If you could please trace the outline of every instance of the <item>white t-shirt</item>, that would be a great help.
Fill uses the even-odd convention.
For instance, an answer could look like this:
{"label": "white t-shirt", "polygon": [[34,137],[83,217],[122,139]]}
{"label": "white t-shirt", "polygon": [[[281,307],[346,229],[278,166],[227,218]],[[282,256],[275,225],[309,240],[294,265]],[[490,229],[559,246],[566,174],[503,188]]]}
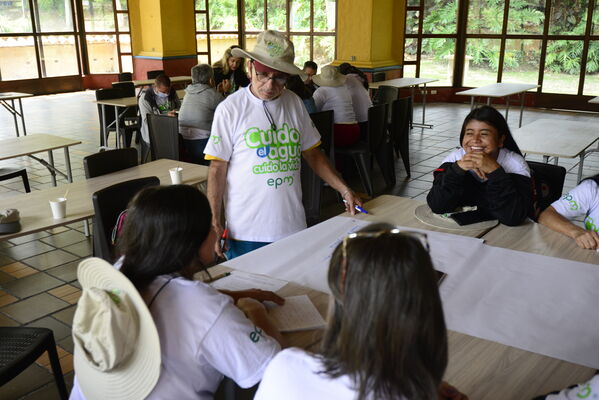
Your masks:
{"label": "white t-shirt", "polygon": [[[204,153],[229,162],[225,194],[225,210],[230,237],[239,240],[265,242],[274,242],[306,228],[300,180],[301,152],[316,146],[320,140],[320,136],[313,124],[301,99],[292,92],[285,90],[276,100],[264,101],[254,96],[247,86],[230,95],[217,107],[212,128],[212,134]],[[265,105],[278,130],[274,134],[265,110]]]}
{"label": "white t-shirt", "polygon": [[321,86],[314,92],[313,97],[318,111],[334,110],[334,123],[356,123],[357,121],[352,102],[351,94],[346,86],[332,87]]}
{"label": "white t-shirt", "polygon": [[[240,310],[234,306],[230,297],[220,293],[202,282],[176,277],[166,284],[149,307],[158,331],[160,341],[162,362],[159,380],[147,399],[194,399],[203,400],[213,399],[213,395],[225,374],[241,387],[248,388],[259,382],[269,361],[280,349],[279,344],[250,322]],[[156,278],[142,295],[147,305],[171,276],[165,275]],[[84,400],[76,379],[70,400]]]}
{"label": "white t-shirt", "polygon": [[[505,148],[500,148],[497,160],[497,163],[503,168],[506,173],[512,173],[522,175],[527,177],[531,177],[530,169],[524,158],[517,153]],[[464,149],[460,147],[455,150],[446,157],[441,163],[460,161],[466,153]],[[474,172],[470,172],[476,177],[477,177]]]}
{"label": "white t-shirt", "polygon": [[368,109],[372,106],[372,102],[368,92],[364,87],[361,80],[357,76],[356,74],[347,74],[345,85],[348,89],[350,93],[353,107],[356,118],[358,122],[364,122],[368,121]]}
{"label": "white t-shirt", "polygon": [[317,357],[297,348],[290,348],[282,351],[275,356],[267,368],[254,400],[291,400],[324,399],[331,400],[354,399],[358,396],[348,376],[333,378],[319,373],[325,368]]}
{"label": "white t-shirt", "polygon": [[583,181],[573,189],[554,202],[552,206],[558,213],[567,218],[571,219],[582,216],[585,217],[584,222],[585,228],[590,231],[599,232],[599,187],[595,181],[589,179]]}
{"label": "white t-shirt", "polygon": [[585,383],[570,389],[566,389],[562,390],[559,394],[547,396],[545,400],[577,400],[586,399],[593,400],[599,398],[599,375],[595,375],[592,379]]}

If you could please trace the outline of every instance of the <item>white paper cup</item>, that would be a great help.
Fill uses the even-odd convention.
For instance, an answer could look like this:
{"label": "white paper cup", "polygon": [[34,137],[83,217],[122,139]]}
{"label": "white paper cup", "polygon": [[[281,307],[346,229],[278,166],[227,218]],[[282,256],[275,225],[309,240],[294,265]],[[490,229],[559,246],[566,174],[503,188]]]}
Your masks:
{"label": "white paper cup", "polygon": [[177,168],[173,168],[169,169],[172,184],[181,184],[182,182],[182,170],[184,170],[180,167],[175,167]]}
{"label": "white paper cup", "polygon": [[66,217],[66,209],[67,199],[62,197],[61,198],[57,198],[49,201],[52,213],[54,219],[61,219]]}

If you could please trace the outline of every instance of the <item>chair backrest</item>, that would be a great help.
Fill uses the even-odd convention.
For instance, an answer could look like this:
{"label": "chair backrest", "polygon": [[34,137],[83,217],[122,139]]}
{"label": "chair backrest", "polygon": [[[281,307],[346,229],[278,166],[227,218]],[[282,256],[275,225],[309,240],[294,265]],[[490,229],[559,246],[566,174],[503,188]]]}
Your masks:
{"label": "chair backrest", "polygon": [[398,150],[404,140],[408,137],[410,129],[410,107],[411,97],[405,97],[396,100],[391,103],[391,115],[390,132],[392,141],[395,149]]}
{"label": "chair backrest", "polygon": [[119,73],[118,78],[119,82],[132,81],[133,79],[133,74],[129,72],[122,72],[124,73]]}
{"label": "chair backrest", "polygon": [[[96,100],[103,100],[116,99],[126,97],[123,92],[120,88],[104,88],[95,90]],[[110,106],[105,106],[105,121],[106,125],[111,124],[115,119],[115,112],[114,107]],[[102,126],[102,105],[98,104],[98,111],[100,126]]]}
{"label": "chair backrest", "polygon": [[99,176],[118,171],[138,165],[138,153],[136,148],[125,148],[123,149],[119,149],[106,151],[93,154],[84,158],[83,161],[85,173],[87,179]]}
{"label": "chair backrest", "polygon": [[561,197],[566,174],[566,169],[561,166],[531,161],[527,161],[532,173],[533,182],[535,218],[546,208]]}
{"label": "chair backrest", "polygon": [[384,72],[375,72],[373,75],[372,81],[374,82],[378,82],[386,80],[386,73]]}
{"label": "chair backrest", "polygon": [[333,161],[334,149],[334,143],[333,139],[334,137],[333,133],[334,129],[334,121],[333,117],[334,113],[333,110],[328,110],[309,114],[311,119],[321,136],[321,148],[323,148],[328,157]]}
{"label": "chair backrest", "polygon": [[301,177],[302,201],[305,212],[307,225],[310,226],[314,225],[320,221],[321,198],[323,185],[322,181],[310,167],[306,161],[302,158],[301,163]]}
{"label": "chair backrest", "polygon": [[397,87],[387,86],[384,85],[379,87],[376,91],[374,95],[373,102],[374,105],[385,104],[390,104],[399,97],[399,90]]}
{"label": "chair backrest", "polygon": [[379,147],[385,145],[387,138],[387,104],[374,105],[368,109],[368,140],[370,151],[374,153]]}
{"label": "chair backrest", "polygon": [[115,261],[114,247],[111,242],[112,231],[115,224],[120,213],[126,209],[131,199],[142,189],[149,186],[156,186],[160,184],[158,177],[145,177],[116,184],[96,192],[92,196],[92,200],[95,214],[94,221],[94,234],[97,236],[94,241],[94,256],[99,257],[111,263]]}
{"label": "chair backrest", "polygon": [[152,71],[147,71],[147,79],[154,79],[158,76],[162,74],[164,74],[164,70],[150,70]]}
{"label": "chair backrest", "polygon": [[133,82],[119,82],[115,83],[112,83],[112,88],[120,89],[122,91],[123,97],[134,97],[136,96],[135,87]]}
{"label": "chair backrest", "polygon": [[178,118],[165,115],[148,114],[147,119],[150,143],[151,159],[154,160],[166,158],[166,159],[179,160],[179,145],[178,122]]}

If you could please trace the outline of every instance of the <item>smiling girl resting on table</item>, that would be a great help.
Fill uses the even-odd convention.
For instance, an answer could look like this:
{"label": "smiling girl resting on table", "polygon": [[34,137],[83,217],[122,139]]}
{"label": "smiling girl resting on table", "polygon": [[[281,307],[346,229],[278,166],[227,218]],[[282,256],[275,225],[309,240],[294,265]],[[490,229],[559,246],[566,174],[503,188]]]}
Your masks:
{"label": "smiling girl resting on table", "polygon": [[461,147],[452,152],[434,172],[433,186],[427,197],[428,204],[434,213],[450,213],[463,206],[477,206],[478,210],[488,213],[503,224],[513,226],[522,223],[528,215],[532,215],[533,203],[533,194],[530,170],[511,134],[504,117],[493,107],[485,106],[472,110],[464,121],[460,136]]}
{"label": "smiling girl resting on table", "polygon": [[290,348],[279,353],[268,366],[254,400],[356,399],[467,400],[466,396],[441,380],[447,364],[447,333],[438,289],[437,276],[433,268],[425,234],[402,232],[388,224],[374,224],[346,237],[333,252],[328,271],[328,283],[332,296],[327,326],[319,354],[311,354],[299,349]]}
{"label": "smiling girl resting on table", "polygon": [[[547,226],[553,230],[568,236],[575,240],[578,246],[585,249],[599,249],[599,174],[583,180],[579,185],[555,202],[541,213],[539,217],[539,223]],[[585,228],[576,225],[568,220],[574,218],[584,216],[584,222]]]}

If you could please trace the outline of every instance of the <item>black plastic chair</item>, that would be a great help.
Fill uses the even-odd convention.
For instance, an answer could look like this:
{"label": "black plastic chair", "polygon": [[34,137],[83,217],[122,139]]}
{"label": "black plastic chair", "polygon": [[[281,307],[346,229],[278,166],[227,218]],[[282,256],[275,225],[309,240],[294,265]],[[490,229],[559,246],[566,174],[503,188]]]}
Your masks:
{"label": "black plastic chair", "polygon": [[111,263],[116,261],[113,244],[111,242],[112,231],[117,221],[119,214],[126,209],[131,199],[142,189],[149,186],[156,186],[160,184],[158,177],[145,177],[116,184],[96,192],[92,196],[92,201],[94,209],[94,227],[98,239],[93,242],[98,244],[98,248],[94,248],[94,256],[99,257]]}
{"label": "black plastic chair", "polygon": [[[121,127],[125,127],[129,134],[125,136],[126,139],[125,146],[128,147],[132,144],[130,139],[133,132],[135,132],[138,138],[141,137],[141,124],[139,114],[139,110],[137,106],[133,107],[128,107],[126,111],[121,114],[119,122]],[[134,82],[119,82],[111,84],[113,88],[121,90],[123,97],[137,97]]]}
{"label": "black plastic chair", "polygon": [[315,174],[306,161],[302,157],[301,164],[301,175],[302,201],[305,212],[307,225],[310,226],[317,224],[320,220],[320,214],[322,198],[323,182],[320,177]]}
{"label": "black plastic chair", "polygon": [[154,79],[158,76],[162,74],[164,74],[164,70],[150,70],[152,71],[147,71],[147,79]]}
{"label": "black plastic chair", "polygon": [[121,82],[132,81],[133,79],[133,74],[129,72],[122,72],[124,73],[119,73],[118,77],[118,81]]}
{"label": "black plastic chair", "polygon": [[0,181],[8,180],[14,178],[21,177],[22,179],[25,190],[27,193],[31,192],[28,178],[27,173],[25,168],[0,168]]}
{"label": "black plastic chair", "polygon": [[409,138],[411,127],[410,121],[411,97],[406,97],[394,101],[391,105],[391,122],[389,126],[390,135],[393,147],[397,156],[401,156],[408,178],[411,174],[409,152]]}
{"label": "black plastic chair", "polygon": [[178,118],[166,115],[147,114],[147,119],[150,143],[150,148],[151,160],[164,159],[179,160],[179,150],[180,140],[178,130]]}
{"label": "black plastic chair", "polygon": [[546,208],[561,197],[566,174],[566,169],[561,166],[538,162],[528,161],[527,162],[532,172],[534,200],[535,219]]}
{"label": "black plastic chair", "polygon": [[99,176],[118,171],[138,165],[138,153],[136,148],[125,148],[123,149],[119,149],[106,151],[93,154],[84,158],[83,162],[85,173],[87,179]]}
{"label": "black plastic chair", "polygon": [[334,134],[333,136],[334,128],[334,121],[333,117],[334,113],[333,110],[328,110],[310,114],[311,119],[321,136],[321,147],[329,158],[332,164],[334,165]]}
{"label": "black plastic chair", "polygon": [[61,399],[66,400],[68,395],[61,368],[52,331],[51,329],[36,327],[0,327],[0,387],[14,378],[36,361],[44,352],[48,352],[50,363],[58,391]]}

